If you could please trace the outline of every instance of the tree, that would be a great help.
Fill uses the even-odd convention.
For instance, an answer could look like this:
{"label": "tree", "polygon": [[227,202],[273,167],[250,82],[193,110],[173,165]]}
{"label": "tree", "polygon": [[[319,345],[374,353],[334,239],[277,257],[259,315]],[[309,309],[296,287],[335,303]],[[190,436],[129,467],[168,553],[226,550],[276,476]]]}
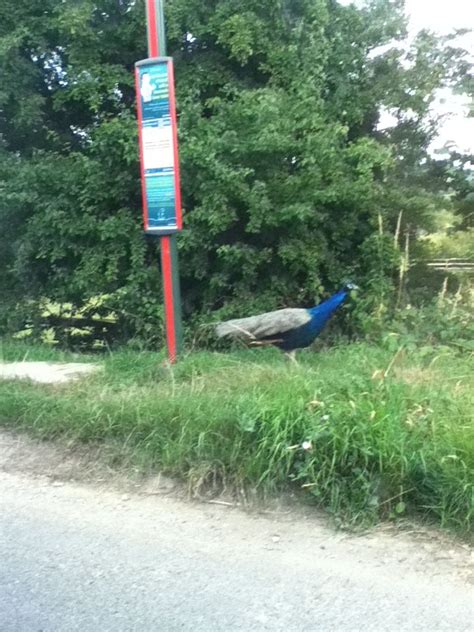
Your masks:
{"label": "tree", "polygon": [[[367,245],[377,231],[380,212],[393,228],[401,211],[412,227],[424,223],[426,199],[435,200],[419,173],[436,126],[429,112],[430,101],[439,86],[465,84],[468,71],[464,52],[452,47],[449,40],[423,32],[408,50],[402,45],[406,24],[401,1],[373,0],[360,5],[343,6],[334,0],[170,0],[166,4],[169,53],[175,56],[185,228],[179,239],[185,316],[189,317],[214,311],[239,316],[252,310],[312,302],[351,273],[371,276]],[[0,131],[2,142],[0,162],[0,223],[5,224],[1,287],[9,292],[9,302],[44,297],[81,304],[100,293],[122,316],[128,334],[156,331],[160,300],[159,277],[155,269],[156,245],[142,238],[132,74],[133,62],[145,56],[143,3],[106,0],[77,2],[6,0],[0,8]],[[382,108],[394,113],[398,124],[384,132],[378,125]]]}

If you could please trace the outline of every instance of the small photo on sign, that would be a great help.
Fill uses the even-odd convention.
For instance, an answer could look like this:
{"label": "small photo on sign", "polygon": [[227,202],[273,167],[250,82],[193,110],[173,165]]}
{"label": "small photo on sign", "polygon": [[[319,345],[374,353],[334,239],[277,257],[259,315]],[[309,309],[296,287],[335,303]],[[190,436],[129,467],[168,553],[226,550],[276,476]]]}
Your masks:
{"label": "small photo on sign", "polygon": [[141,85],[141,91],[140,89],[142,99],[146,104],[152,100],[153,90],[153,86],[151,82],[150,74],[145,72],[142,76]]}

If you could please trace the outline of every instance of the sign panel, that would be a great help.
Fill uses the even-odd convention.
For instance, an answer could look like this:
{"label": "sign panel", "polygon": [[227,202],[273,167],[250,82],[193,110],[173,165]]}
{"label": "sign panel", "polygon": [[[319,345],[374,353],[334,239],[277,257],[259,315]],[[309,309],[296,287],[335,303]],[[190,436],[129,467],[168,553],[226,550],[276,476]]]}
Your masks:
{"label": "sign panel", "polygon": [[182,228],[176,117],[172,58],[150,58],[136,63],[136,81],[142,189],[144,224],[145,232],[153,234],[172,234]]}

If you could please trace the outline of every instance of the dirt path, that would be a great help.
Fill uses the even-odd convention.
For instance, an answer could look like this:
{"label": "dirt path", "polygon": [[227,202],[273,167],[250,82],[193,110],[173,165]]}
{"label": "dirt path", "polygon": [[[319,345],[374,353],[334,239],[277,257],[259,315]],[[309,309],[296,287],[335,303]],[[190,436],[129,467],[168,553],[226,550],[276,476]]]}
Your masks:
{"label": "dirt path", "polygon": [[[421,528],[406,533],[383,527],[359,538],[334,532],[313,514],[285,510],[263,515],[249,514],[228,506],[188,503],[176,499],[171,481],[155,480],[139,483],[117,476],[98,465],[93,471],[86,454],[72,456],[54,447],[3,434],[0,438],[0,625],[2,632],[170,630],[316,630],[321,631],[390,630],[471,630],[474,616],[472,554],[467,546]],[[84,478],[96,481],[86,485]]]}
{"label": "dirt path", "polygon": [[59,384],[71,381],[77,379],[82,376],[92,373],[100,369],[100,365],[89,363],[79,363],[35,362],[4,362],[0,361],[0,379],[26,379],[40,383]]}

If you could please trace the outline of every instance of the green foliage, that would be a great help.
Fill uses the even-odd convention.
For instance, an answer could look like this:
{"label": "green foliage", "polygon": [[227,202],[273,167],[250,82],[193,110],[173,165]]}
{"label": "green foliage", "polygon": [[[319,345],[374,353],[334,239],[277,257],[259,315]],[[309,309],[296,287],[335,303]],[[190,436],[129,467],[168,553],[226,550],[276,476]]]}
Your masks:
{"label": "green foliage", "polygon": [[474,352],[474,300],[472,296],[463,300],[462,293],[458,292],[454,297],[447,296],[441,297],[422,308],[408,306],[398,312],[397,317],[390,325],[390,332],[386,336],[398,335],[402,343],[409,350],[420,347],[428,351],[440,345],[447,348],[451,347],[468,352]]}
{"label": "green foliage", "polygon": [[[166,3],[168,51],[175,57],[185,229],[179,239],[184,310],[187,321],[209,313],[238,316],[256,310],[313,303],[354,273],[378,301],[395,274],[383,274],[377,286],[370,257],[377,245],[379,214],[390,233],[402,211],[401,233],[428,226],[451,177],[452,203],[468,217],[465,171],[459,170],[454,156],[440,167],[426,160],[426,149],[437,128],[428,109],[437,88],[448,85],[465,87],[469,72],[465,51],[454,49],[449,39],[422,32],[407,51],[398,45],[405,33],[404,3],[381,0],[343,6],[332,0],[290,2],[286,0],[176,0]],[[142,237],[132,63],[146,56],[143,2],[101,0],[59,1],[3,0],[0,9],[0,293],[0,328],[36,318],[45,299],[82,308],[93,298],[108,296],[109,307],[120,319],[119,339],[141,338],[157,344],[161,339],[161,293],[156,244]],[[378,127],[381,108],[396,113],[397,124],[385,132]]]}
{"label": "green foliage", "polygon": [[434,258],[458,258],[470,260],[474,251],[474,227],[466,230],[455,230],[457,229],[430,234],[422,244],[425,246],[427,254]]}
{"label": "green foliage", "polygon": [[[437,346],[402,353],[388,341],[384,347],[361,344],[344,345],[319,354],[301,353],[299,367],[291,366],[274,350],[227,354],[193,353],[171,369],[155,353],[123,351],[106,356],[103,371],[62,389],[17,382],[0,383],[0,422],[13,428],[27,430],[43,438],[65,437],[73,441],[110,443],[129,464],[143,468],[156,468],[186,480],[195,497],[224,491],[252,498],[252,489],[263,495],[290,489],[302,491],[308,500],[326,508],[340,526],[359,526],[403,515],[422,517],[469,535],[473,518],[474,445],[472,357]],[[4,345],[4,356],[15,361],[25,356],[25,346]],[[54,359],[50,352],[32,349],[30,359]],[[56,359],[69,359],[55,351]]]}

